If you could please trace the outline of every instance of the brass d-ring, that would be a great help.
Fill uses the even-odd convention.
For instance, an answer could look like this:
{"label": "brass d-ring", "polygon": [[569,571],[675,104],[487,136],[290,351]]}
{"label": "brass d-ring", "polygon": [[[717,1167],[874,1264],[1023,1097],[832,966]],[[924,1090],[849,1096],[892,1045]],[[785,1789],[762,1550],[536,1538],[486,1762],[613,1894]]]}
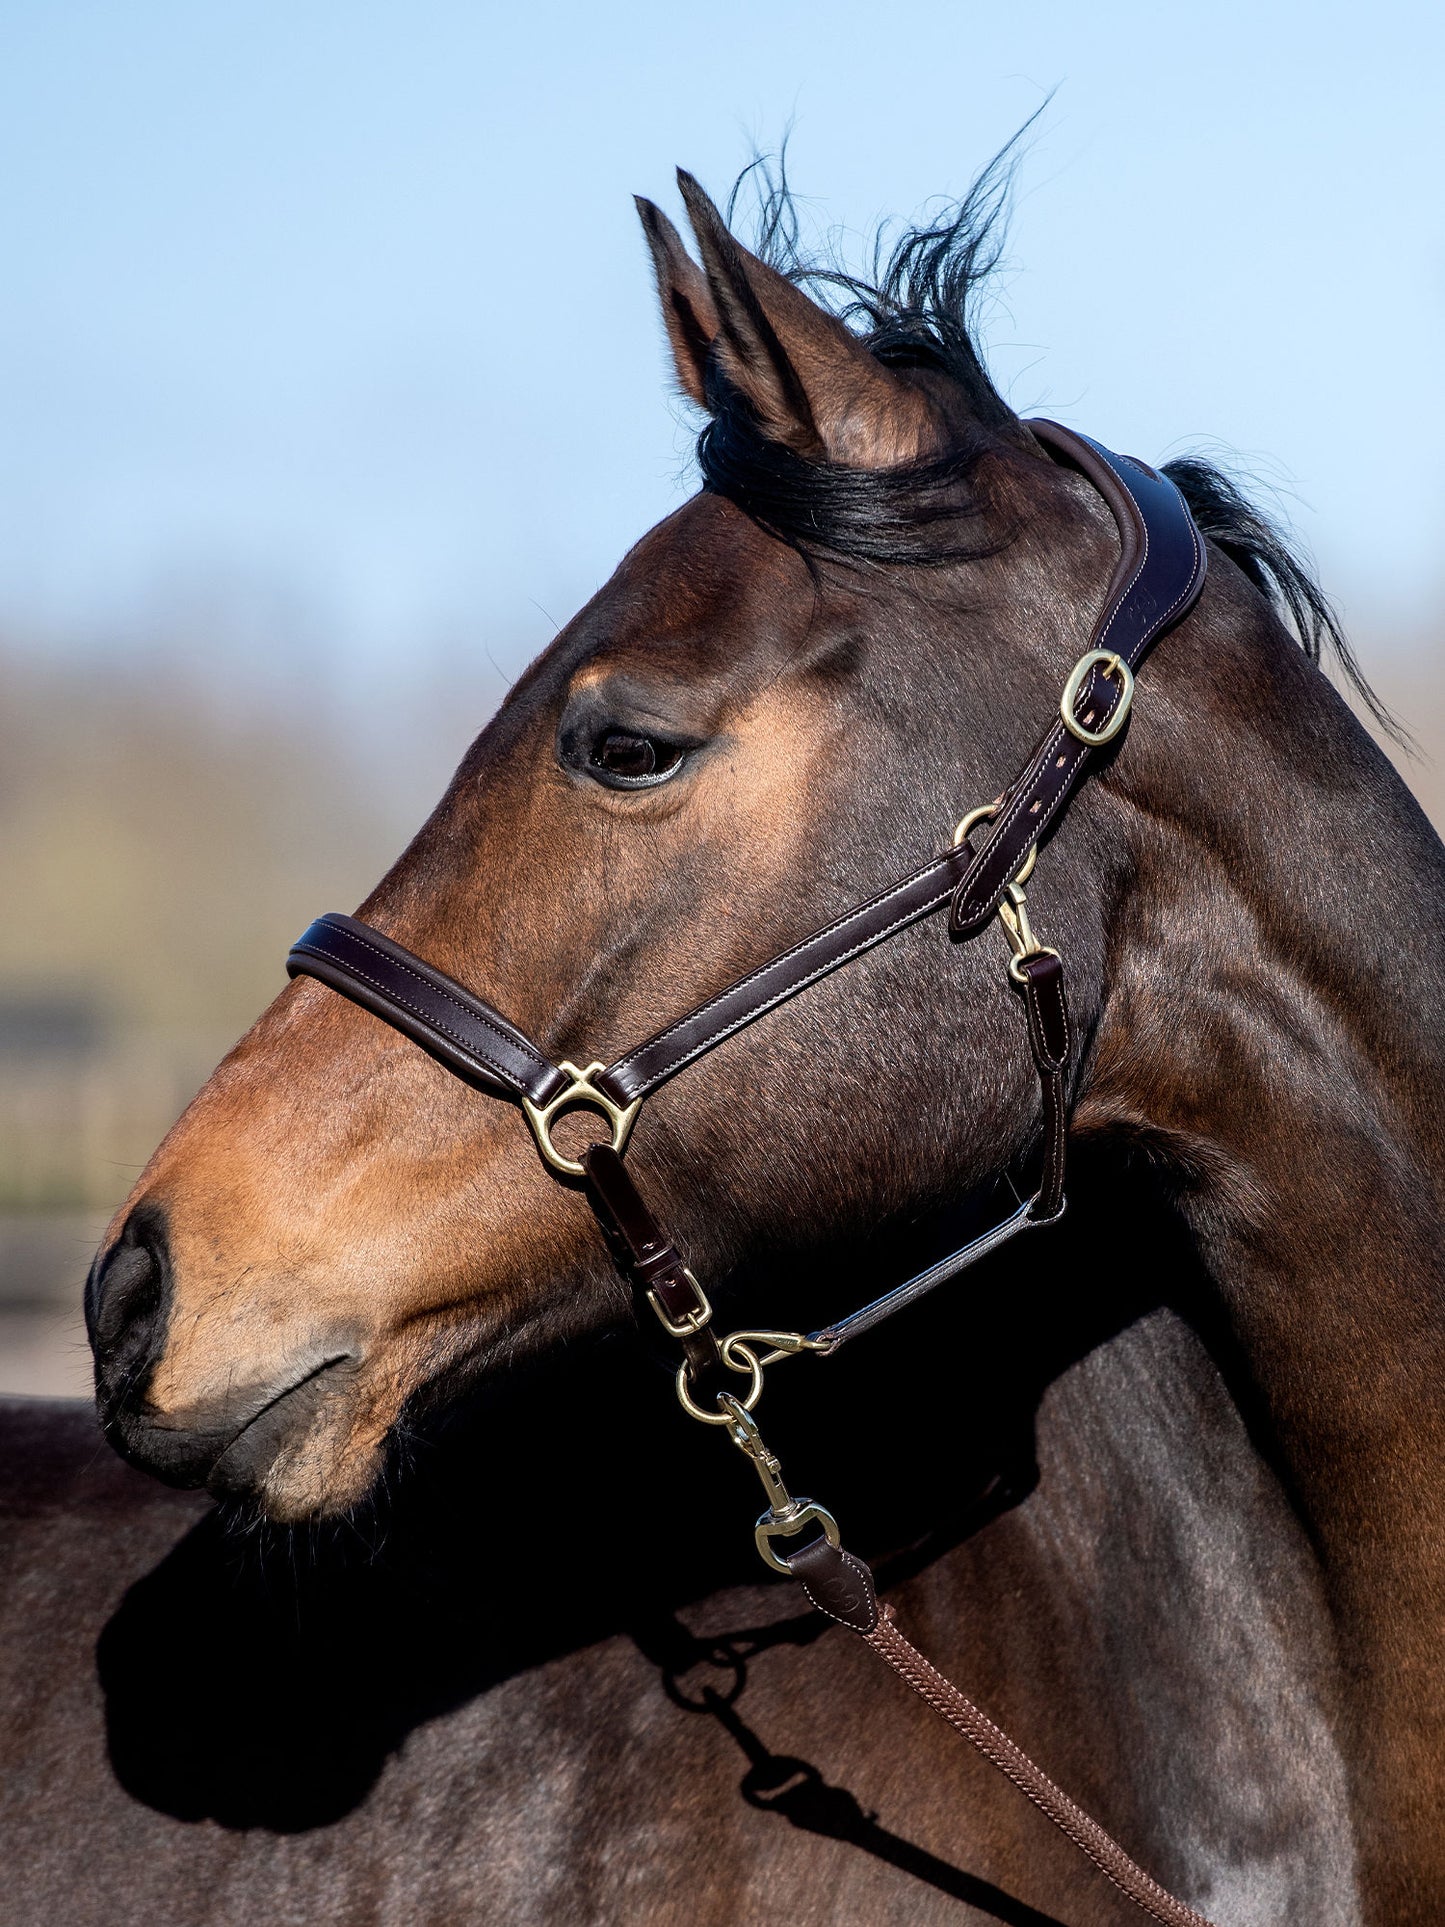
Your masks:
{"label": "brass d-ring", "polygon": [[[1129,715],[1134,695],[1134,677],[1127,663],[1115,652],[1095,648],[1081,657],[1067,679],[1060,701],[1060,715],[1065,726],[1076,739],[1090,747],[1098,747],[1108,743],[1117,735]],[[1100,730],[1092,731],[1079,722],[1074,712],[1075,703],[1087,677],[1096,665],[1102,665],[1105,675],[1121,679],[1121,693],[1115,708]]]}
{"label": "brass d-ring", "polygon": [[624,1107],[619,1105],[593,1084],[594,1075],[606,1068],[601,1061],[595,1061],[582,1070],[565,1058],[557,1066],[573,1080],[561,1093],[540,1108],[523,1095],[522,1106],[542,1156],[555,1170],[574,1177],[585,1175],[582,1162],[567,1158],[555,1148],[551,1135],[551,1122],[562,1111],[582,1107],[594,1109],[605,1117],[611,1128],[611,1148],[620,1154],[624,1149],[640,1106],[641,1098]]}
{"label": "brass d-ring", "polygon": [[[966,841],[971,832],[980,822],[994,820],[1002,806],[1002,799],[992,803],[977,807],[966,814],[956,826],[951,839],[952,847],[958,848]],[[1011,881],[1021,887],[1027,883],[1033,872],[1037,860],[1038,848],[1036,843],[1031,846],[1020,870]]]}
{"label": "brass d-ring", "polygon": [[[746,1395],[736,1400],[743,1410],[751,1412],[761,1395],[763,1387],[763,1366],[755,1352],[745,1344],[733,1342],[722,1354],[729,1369],[749,1375],[750,1382]],[[699,1406],[692,1398],[688,1389],[689,1365],[685,1362],[679,1366],[676,1376],[677,1396],[685,1411],[694,1418],[708,1425],[728,1425],[735,1422],[726,1409],[710,1412]],[[740,1365],[735,1362],[734,1354],[739,1354],[746,1362]]]}

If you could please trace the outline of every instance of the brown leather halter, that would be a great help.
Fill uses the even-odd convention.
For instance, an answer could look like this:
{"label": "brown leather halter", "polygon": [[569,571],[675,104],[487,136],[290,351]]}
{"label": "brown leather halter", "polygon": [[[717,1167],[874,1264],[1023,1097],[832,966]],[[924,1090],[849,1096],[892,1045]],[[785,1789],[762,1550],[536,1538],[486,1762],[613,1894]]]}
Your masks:
{"label": "brown leather halter", "polygon": [[[949,849],[785,951],[605,1067],[555,1063],[493,1007],[395,942],[353,918],[327,914],[311,925],[289,954],[288,972],[319,979],[400,1030],[478,1090],[519,1100],[545,1162],[559,1174],[580,1179],[620,1267],[682,1352],[675,1385],[686,1412],[721,1429],[753,1462],[769,1500],[754,1535],[767,1565],[798,1578],[814,1607],[858,1632],[911,1686],[1004,1772],[1135,1904],[1169,1927],[1209,1927],[1203,1916],[1167,1893],[914,1649],[877,1601],[870,1568],[842,1547],[836,1522],[824,1506],[790,1495],[753,1415],[768,1366],[792,1355],[828,1355],[1016,1236],[1062,1216],[1072,1042],[1060,955],[1033,936],[1024,891],[1039,845],[1101,749],[1116,738],[1131,713],[1135,672],[1154,641],[1188,612],[1204,584],[1204,546],[1181,494],[1168,479],[1050,421],[1030,421],[1033,436],[1091,480],[1112,510],[1122,544],[1102,613],[1035,751],[1002,796],[962,818]],[[952,936],[971,939],[998,914],[1010,943],[1009,976],[1021,994],[1042,1103],[1042,1163],[1035,1193],[1003,1222],[871,1303],[811,1333],[745,1329],[718,1338],[707,1296],[668,1233],[648,1209],[622,1159],[641,1104],[672,1076],[743,1028],[861,953],[947,905]],[[552,1140],[552,1120],[576,1107],[597,1110],[610,1126],[610,1142],[591,1145],[579,1162],[563,1156]],[[789,1554],[777,1549],[812,1527],[820,1534]],[[744,1381],[736,1392],[716,1389],[720,1368]]]}

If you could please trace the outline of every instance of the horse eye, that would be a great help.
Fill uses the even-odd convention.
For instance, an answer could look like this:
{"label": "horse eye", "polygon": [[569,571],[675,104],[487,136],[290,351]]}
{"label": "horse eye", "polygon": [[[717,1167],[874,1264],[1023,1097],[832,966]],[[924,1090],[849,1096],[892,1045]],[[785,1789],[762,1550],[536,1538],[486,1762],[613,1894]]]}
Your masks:
{"label": "horse eye", "polygon": [[610,779],[620,785],[642,785],[663,781],[680,767],[684,752],[677,746],[626,730],[613,728],[607,731],[593,745],[590,760],[591,766],[604,781]]}

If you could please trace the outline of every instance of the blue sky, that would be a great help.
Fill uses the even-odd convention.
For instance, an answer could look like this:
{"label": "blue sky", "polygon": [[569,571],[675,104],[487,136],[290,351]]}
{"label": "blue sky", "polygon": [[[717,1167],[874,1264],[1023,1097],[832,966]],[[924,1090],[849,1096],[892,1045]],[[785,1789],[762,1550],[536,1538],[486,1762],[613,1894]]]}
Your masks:
{"label": "blue sky", "polygon": [[621,551],[686,489],[691,423],[671,393],[631,192],[645,191],[675,211],[674,162],[721,194],[751,151],[793,125],[790,169],[821,221],[854,232],[953,192],[1051,92],[1021,172],[1006,273],[985,319],[990,364],[1016,405],[1042,408],[1144,457],[1221,444],[1292,490],[1286,506],[1350,617],[1371,635],[1422,628],[1445,588],[1445,381],[1440,370],[1445,294],[1445,8],[1419,5],[938,4],[565,5],[439,4],[0,1],[0,628],[126,647],[177,607],[245,604],[253,631],[389,669],[449,650],[484,652],[512,672],[606,576]]}

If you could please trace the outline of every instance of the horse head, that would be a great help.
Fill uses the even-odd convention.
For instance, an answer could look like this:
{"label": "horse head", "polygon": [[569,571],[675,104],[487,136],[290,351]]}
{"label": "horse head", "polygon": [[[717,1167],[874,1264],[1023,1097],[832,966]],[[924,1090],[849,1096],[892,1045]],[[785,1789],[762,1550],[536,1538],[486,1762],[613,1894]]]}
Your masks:
{"label": "horse head", "polygon": [[[705,411],[702,491],[647,535],[510,693],[415,840],[360,910],[370,925],[487,997],[556,1058],[608,1060],[942,845],[965,809],[993,797],[1026,753],[1096,615],[1117,549],[1112,522],[1092,488],[1054,462],[994,392],[942,288],[967,232],[913,238],[861,334],[736,240],[695,182],[681,176],[701,266],[657,208],[640,202],[680,386]],[[516,1109],[471,1093],[396,1033],[312,982],[287,988],[225,1060],[156,1153],[111,1228],[87,1293],[102,1419],[119,1450],[164,1479],[258,1499],[281,1520],[337,1511],[368,1493],[403,1414],[523,1357],[617,1324],[629,1305],[582,1198],[544,1165]],[[1036,1089],[1017,1009],[993,943],[958,945],[935,923],[908,931],[730,1041],[650,1100],[628,1155],[715,1292],[807,1273],[809,1260],[956,1207],[1026,1159],[1039,1130]],[[1120,909],[1159,883],[1140,859],[1143,790],[1209,787],[1198,719],[1234,707],[1241,682],[1289,704],[1304,668],[1250,583],[1226,570],[1191,623],[1210,639],[1152,670],[1149,738],[1086,790],[1038,872],[1034,913],[1066,956],[1082,1061],[1077,1120],[1157,1122],[1159,1067],[1141,1033],[1171,1021],[1168,997],[1153,1005]]]}

